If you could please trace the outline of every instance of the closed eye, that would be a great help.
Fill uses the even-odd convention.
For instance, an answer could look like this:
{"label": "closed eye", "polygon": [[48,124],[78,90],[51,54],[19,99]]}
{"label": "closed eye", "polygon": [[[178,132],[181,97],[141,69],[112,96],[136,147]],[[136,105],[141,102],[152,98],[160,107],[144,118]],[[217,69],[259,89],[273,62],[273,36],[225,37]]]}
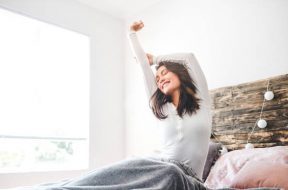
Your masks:
{"label": "closed eye", "polygon": [[[160,74],[163,76],[167,74],[169,71],[167,69],[163,69]],[[156,76],[156,83],[158,84],[160,77],[158,76]]]}
{"label": "closed eye", "polygon": [[161,72],[162,75],[166,75],[168,72],[168,70],[167,69],[163,69]]}

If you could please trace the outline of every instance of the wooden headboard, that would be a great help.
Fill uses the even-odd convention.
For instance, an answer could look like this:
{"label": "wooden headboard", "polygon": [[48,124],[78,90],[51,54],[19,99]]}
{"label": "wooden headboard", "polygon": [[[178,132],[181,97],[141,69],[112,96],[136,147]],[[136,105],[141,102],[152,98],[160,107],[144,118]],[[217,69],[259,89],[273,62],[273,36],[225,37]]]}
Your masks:
{"label": "wooden headboard", "polygon": [[269,81],[268,89],[274,92],[274,99],[264,102],[262,118],[267,121],[267,127],[263,129],[256,126],[253,133],[250,137],[249,143],[252,143],[256,149],[256,147],[268,147],[282,145],[288,145],[288,74],[278,76],[252,82],[210,90],[210,94],[212,99],[212,104],[213,122],[212,133],[215,135],[210,138],[216,142],[215,138],[223,144],[230,150],[242,149],[247,142],[248,135],[250,134],[255,124],[259,119],[265,93],[267,89],[268,79]]}

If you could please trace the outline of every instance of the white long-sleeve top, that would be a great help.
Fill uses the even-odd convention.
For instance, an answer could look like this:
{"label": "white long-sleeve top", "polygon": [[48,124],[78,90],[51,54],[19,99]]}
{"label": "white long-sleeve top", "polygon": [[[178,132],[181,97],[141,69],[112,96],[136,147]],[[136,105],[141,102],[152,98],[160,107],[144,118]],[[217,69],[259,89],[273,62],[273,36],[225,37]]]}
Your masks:
{"label": "white long-sleeve top", "polygon": [[[182,162],[190,166],[200,179],[202,179],[202,175],[204,168],[204,166],[208,152],[210,135],[211,133],[212,120],[211,111],[211,103],[206,80],[204,75],[197,61],[192,53],[182,53],[178,54],[173,54],[156,57],[153,62],[157,65],[160,61],[167,60],[172,60],[186,65],[186,67],[198,90],[196,94],[201,100],[200,103],[200,108],[190,116],[186,114],[181,118],[177,113],[177,109],[173,103],[166,103],[163,108],[164,113],[169,116],[163,120],[159,120],[159,125],[161,129],[162,138],[162,148],[159,156],[165,158],[177,160]],[[130,32],[129,35],[130,43],[137,59],[141,66],[144,75],[148,96],[151,97],[157,89],[157,86],[154,74],[151,68],[147,57],[139,42],[135,32]]]}

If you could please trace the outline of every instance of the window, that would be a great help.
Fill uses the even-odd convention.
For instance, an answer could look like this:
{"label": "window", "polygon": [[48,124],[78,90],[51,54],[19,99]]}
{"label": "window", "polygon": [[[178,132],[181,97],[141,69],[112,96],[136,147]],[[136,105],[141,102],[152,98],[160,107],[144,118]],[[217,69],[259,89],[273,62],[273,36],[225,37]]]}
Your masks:
{"label": "window", "polygon": [[88,167],[89,102],[89,61],[90,42],[87,36],[11,12],[0,8],[0,21],[1,25],[0,36],[0,118],[0,173],[11,172],[46,171],[53,170],[84,169]]}

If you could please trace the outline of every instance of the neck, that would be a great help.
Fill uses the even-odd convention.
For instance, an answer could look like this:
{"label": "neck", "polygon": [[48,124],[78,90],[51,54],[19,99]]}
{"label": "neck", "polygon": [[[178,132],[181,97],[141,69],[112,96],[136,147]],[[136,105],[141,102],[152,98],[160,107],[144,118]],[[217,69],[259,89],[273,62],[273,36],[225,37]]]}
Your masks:
{"label": "neck", "polygon": [[180,94],[180,90],[175,90],[171,96],[172,96],[172,101],[175,107],[178,107]]}

